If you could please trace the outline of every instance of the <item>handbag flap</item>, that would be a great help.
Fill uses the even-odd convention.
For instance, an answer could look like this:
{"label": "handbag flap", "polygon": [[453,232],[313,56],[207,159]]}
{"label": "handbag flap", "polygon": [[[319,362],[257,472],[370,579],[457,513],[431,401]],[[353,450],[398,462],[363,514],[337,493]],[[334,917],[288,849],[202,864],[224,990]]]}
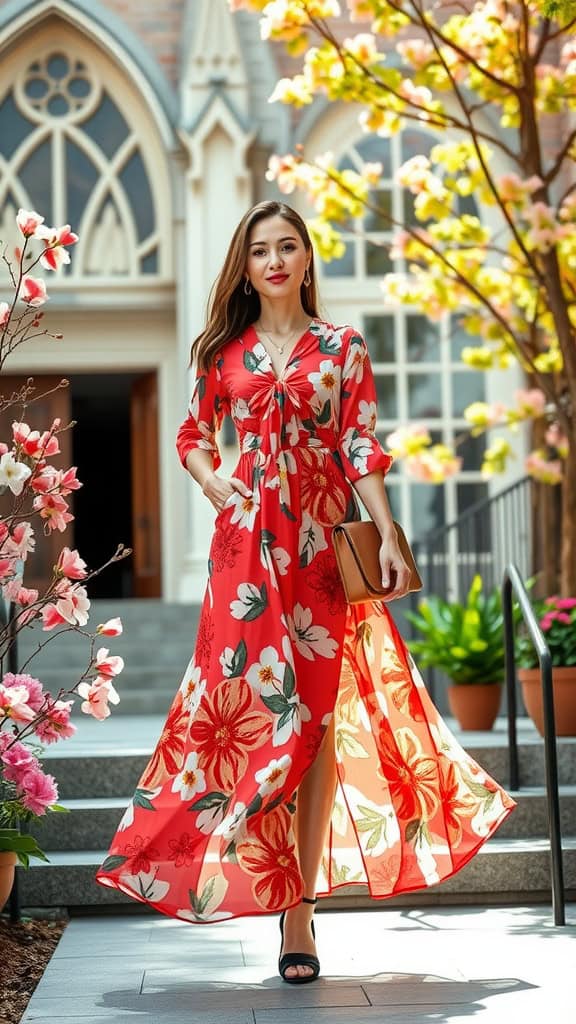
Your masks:
{"label": "handbag flap", "polygon": [[379,564],[379,554],[381,543],[380,534],[375,524],[371,521],[346,522],[345,527],[336,527],[335,531],[344,536],[367,588],[374,593],[384,595],[387,591],[383,588]]}
{"label": "handbag flap", "polygon": [[[346,522],[335,527],[333,532],[337,538],[347,545],[367,589],[372,595],[384,597],[393,590],[395,585],[395,572],[392,571],[389,587],[383,588],[382,583],[379,556],[382,541],[378,529],[372,520]],[[409,591],[416,591],[422,588],[422,582],[415,564],[413,554],[402,529],[398,523],[394,522],[400,551],[410,571]]]}

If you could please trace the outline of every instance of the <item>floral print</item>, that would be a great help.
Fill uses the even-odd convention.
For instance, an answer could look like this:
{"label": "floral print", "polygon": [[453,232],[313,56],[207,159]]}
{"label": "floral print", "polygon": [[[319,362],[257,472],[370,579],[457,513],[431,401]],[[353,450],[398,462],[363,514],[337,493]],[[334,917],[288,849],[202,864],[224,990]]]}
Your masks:
{"label": "floral print", "polygon": [[296,903],[304,893],[292,828],[295,794],[334,716],[338,783],[331,828],[327,832],[317,890],[323,896],[342,886],[365,884],[373,896],[385,897],[435,884],[461,868],[513,808],[513,801],[460,747],[434,708],[385,605],[378,603],[347,607],[330,538],[334,524],[360,517],[352,486],[363,474],[388,471],[391,461],[375,437],[376,393],[365,341],[355,330],[314,320],[295,346],[280,376],[252,327],[223,346],[211,371],[198,375],[187,416],[176,441],[182,463],[193,447],[211,452],[215,469],[221,464],[216,435],[225,412],[231,413],[238,433],[240,458],[233,473],[252,491],[249,499],[235,492],[217,516],[208,561],[208,582],[194,653],[186,669],[157,745],[96,878],[169,915],[195,924],[281,910]]}

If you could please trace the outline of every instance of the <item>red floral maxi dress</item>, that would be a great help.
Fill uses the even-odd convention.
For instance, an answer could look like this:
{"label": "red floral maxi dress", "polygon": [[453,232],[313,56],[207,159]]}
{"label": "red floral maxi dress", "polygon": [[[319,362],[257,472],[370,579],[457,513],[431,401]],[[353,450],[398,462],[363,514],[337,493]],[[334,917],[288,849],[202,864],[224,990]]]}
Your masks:
{"label": "red floral maxi dress", "polygon": [[292,828],[295,792],[317,752],[324,732],[335,713],[338,787],[317,888],[320,896],[350,883],[367,884],[372,897],[386,897],[433,885],[460,870],[514,807],[514,802],[461,748],[438,715],[384,603],[346,606],[331,543],[331,530],[336,523],[359,517],[351,483],[373,471],[387,472],[391,462],[374,435],[376,409],[374,381],[365,343],[355,330],[314,320],[297,343],[283,373],[276,377],[270,358],[252,327],[223,347],[212,370],[197,377],[189,413],[176,439],[181,460],[195,447],[212,452],[215,468],[221,463],[214,435],[225,411],[231,414],[239,434],[240,458],[234,473],[252,489],[251,500],[234,491],[217,517],[208,562],[209,576],[193,655],[171,707],[162,733],[96,879],[174,917],[198,923],[276,911],[296,903],[303,893]]}

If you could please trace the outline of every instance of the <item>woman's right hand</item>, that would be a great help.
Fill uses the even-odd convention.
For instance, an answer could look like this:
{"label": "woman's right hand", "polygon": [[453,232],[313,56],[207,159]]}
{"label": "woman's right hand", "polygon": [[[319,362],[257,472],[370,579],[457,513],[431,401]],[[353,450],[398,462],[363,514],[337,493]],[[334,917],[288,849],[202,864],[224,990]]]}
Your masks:
{"label": "woman's right hand", "polygon": [[203,492],[210,501],[217,513],[221,512],[231,495],[236,492],[247,498],[252,497],[252,492],[243,481],[236,477],[224,478],[219,477],[214,471],[206,479],[202,488]]}

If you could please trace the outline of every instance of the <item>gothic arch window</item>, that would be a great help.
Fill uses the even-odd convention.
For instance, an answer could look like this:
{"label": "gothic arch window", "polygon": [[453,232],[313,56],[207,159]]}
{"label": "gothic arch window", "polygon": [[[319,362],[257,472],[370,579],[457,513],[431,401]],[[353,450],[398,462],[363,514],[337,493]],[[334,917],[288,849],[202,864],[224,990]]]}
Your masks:
{"label": "gothic arch window", "polygon": [[134,85],[90,41],[60,21],[35,32],[33,39],[25,37],[18,47],[18,60],[4,59],[0,68],[0,238],[11,239],[16,209],[20,206],[40,211],[50,225],[68,223],[81,236],[71,264],[63,269],[68,280],[82,279],[84,285],[104,279],[144,282],[169,276],[169,253],[160,226],[169,216],[169,184],[163,151],[150,117]]}
{"label": "gothic arch window", "polygon": [[[350,222],[343,233],[347,250],[341,259],[322,265],[323,293],[328,305],[341,309],[344,316],[363,328],[374,366],[378,398],[378,433],[382,441],[397,426],[415,420],[427,426],[434,442],[451,444],[468,430],[462,411],[470,402],[486,399],[487,375],[467,368],[459,358],[462,347],[472,341],[458,325],[458,316],[435,322],[407,306],[385,307],[379,283],[386,273],[406,271],[405,261],[390,254],[392,232],[386,217],[368,211],[362,220]],[[405,524],[413,539],[458,517],[465,509],[488,494],[488,485],[480,475],[483,440],[469,437],[457,447],[463,459],[462,473],[442,485],[433,486],[410,479],[399,464],[389,475],[387,488],[395,517]],[[428,154],[438,138],[419,128],[409,128],[389,139],[367,134],[347,148],[337,163],[340,168],[359,169],[364,161],[381,162],[382,175],[372,194],[373,203],[396,220],[421,225],[414,216],[413,195],[396,183],[395,176],[400,165],[417,154]],[[473,200],[464,199],[461,212],[479,213]],[[491,541],[487,536],[487,553]]]}

